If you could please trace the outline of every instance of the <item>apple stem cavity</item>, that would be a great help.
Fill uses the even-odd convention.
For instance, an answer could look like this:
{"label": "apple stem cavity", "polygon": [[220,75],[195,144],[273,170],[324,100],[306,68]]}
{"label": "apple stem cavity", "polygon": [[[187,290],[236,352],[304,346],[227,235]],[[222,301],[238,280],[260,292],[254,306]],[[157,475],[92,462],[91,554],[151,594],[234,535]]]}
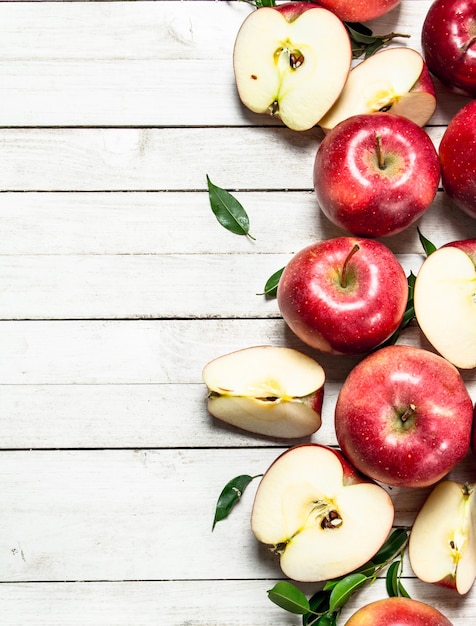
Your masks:
{"label": "apple stem cavity", "polygon": [[360,248],[358,244],[355,244],[347,256],[344,262],[341,275],[340,284],[343,289],[347,288],[348,282],[348,265],[350,261],[353,256]]}
{"label": "apple stem cavity", "polygon": [[476,42],[476,35],[474,35],[463,45],[461,49],[463,53],[466,53],[469,48]]}

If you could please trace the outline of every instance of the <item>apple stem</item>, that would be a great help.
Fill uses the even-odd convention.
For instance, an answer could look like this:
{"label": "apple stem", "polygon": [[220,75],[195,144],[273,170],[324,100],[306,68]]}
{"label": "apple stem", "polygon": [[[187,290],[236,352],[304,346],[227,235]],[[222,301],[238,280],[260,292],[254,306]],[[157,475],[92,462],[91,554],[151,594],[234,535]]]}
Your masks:
{"label": "apple stem", "polygon": [[342,270],[340,284],[341,282],[341,287],[345,289],[347,286],[347,273],[348,265],[350,260],[353,256],[360,248],[358,244],[355,244],[347,256],[344,262]]}
{"label": "apple stem", "polygon": [[409,406],[400,417],[401,421],[405,423],[414,413],[416,408],[414,404],[410,404]]}
{"label": "apple stem", "polygon": [[465,53],[476,41],[476,36],[472,36],[462,47],[462,52]]}
{"label": "apple stem", "polygon": [[376,134],[376,148],[378,165],[379,169],[383,170],[386,169],[385,160],[382,148],[382,138],[380,134]]}

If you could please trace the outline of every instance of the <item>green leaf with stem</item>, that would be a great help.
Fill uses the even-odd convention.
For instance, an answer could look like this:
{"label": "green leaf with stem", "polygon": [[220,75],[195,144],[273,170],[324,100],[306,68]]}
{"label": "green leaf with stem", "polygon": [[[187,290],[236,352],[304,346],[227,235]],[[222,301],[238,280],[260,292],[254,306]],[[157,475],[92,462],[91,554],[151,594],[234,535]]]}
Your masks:
{"label": "green leaf with stem", "polygon": [[410,598],[410,596],[404,587],[401,581],[402,572],[403,568],[403,557],[401,559],[392,563],[389,567],[387,571],[386,578],[386,587],[387,593],[389,597],[403,597]]}
{"label": "green leaf with stem", "polygon": [[265,284],[264,291],[256,295],[265,295],[269,297],[276,297],[279,281],[283,272],[285,268],[283,267],[272,274],[268,279]]}
{"label": "green leaf with stem", "polygon": [[428,256],[432,253],[437,249],[435,245],[422,234],[419,228],[417,228],[419,238],[425,253]]}
{"label": "green leaf with stem", "polygon": [[255,239],[249,232],[249,218],[245,210],[239,201],[231,194],[226,190],[214,184],[206,175],[211,208],[219,223],[232,233],[240,235],[244,235],[254,240]]}
{"label": "green leaf with stem", "polygon": [[218,498],[212,529],[212,532],[216,524],[226,518],[240,499],[244,491],[251,481],[259,476],[239,475],[228,482],[223,489]]}
{"label": "green leaf with stem", "polygon": [[310,612],[310,605],[308,600],[304,593],[294,585],[287,581],[279,581],[272,589],[268,590],[268,597],[276,604],[290,613],[303,615]]}
{"label": "green leaf with stem", "polygon": [[[284,609],[289,604],[292,608],[291,612],[297,613],[303,611],[303,626],[330,626],[334,625],[340,612],[352,595],[366,583],[371,584],[382,570],[395,560],[399,555],[403,554],[408,542],[409,534],[408,529],[400,528],[393,531],[372,559],[356,570],[340,577],[327,581],[322,589],[316,592],[306,604],[303,599],[303,593],[291,583],[287,583],[278,587],[278,592],[273,588],[272,593],[268,592],[269,598]],[[302,610],[308,605],[308,611]]]}

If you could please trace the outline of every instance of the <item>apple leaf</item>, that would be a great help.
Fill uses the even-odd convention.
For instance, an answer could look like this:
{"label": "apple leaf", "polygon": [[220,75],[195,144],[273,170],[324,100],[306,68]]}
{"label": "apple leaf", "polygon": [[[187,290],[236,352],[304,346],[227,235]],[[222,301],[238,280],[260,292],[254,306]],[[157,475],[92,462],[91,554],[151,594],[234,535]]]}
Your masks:
{"label": "apple leaf", "polygon": [[379,566],[383,566],[394,559],[397,555],[401,553],[408,543],[409,533],[407,529],[399,528],[393,531],[380,549],[371,560]]}
{"label": "apple leaf", "polygon": [[277,290],[280,278],[285,268],[283,267],[277,271],[272,274],[268,279],[265,284],[264,291],[258,295],[265,295],[269,297],[275,297],[277,294]]}
{"label": "apple leaf", "polygon": [[417,229],[420,241],[423,247],[425,254],[428,256],[432,253],[437,249],[435,245],[424,236],[419,229],[418,227]]}
{"label": "apple leaf", "polygon": [[347,602],[350,598],[352,594],[365,584],[369,580],[366,575],[359,573],[352,573],[345,577],[333,588],[330,596],[329,609],[329,613],[335,613],[340,610]]}
{"label": "apple leaf", "polygon": [[387,593],[389,597],[403,597],[410,598],[410,596],[404,587],[401,581],[402,569],[403,561],[401,558],[400,560],[393,562],[390,566],[387,571],[386,578],[386,587]]}
{"label": "apple leaf", "polygon": [[391,32],[383,35],[374,35],[372,31],[366,26],[360,23],[344,22],[350,37],[352,49],[353,59],[360,58],[363,54],[366,59],[383,47],[389,44],[393,39],[402,37],[407,38],[411,35]]}
{"label": "apple leaf", "polygon": [[254,239],[249,232],[249,218],[245,210],[239,201],[231,194],[226,190],[212,183],[208,175],[206,175],[211,208],[219,223],[232,233],[249,237],[250,239]]}
{"label": "apple leaf", "polygon": [[240,499],[244,491],[250,482],[258,476],[239,475],[228,482],[223,489],[218,498],[212,529],[212,532],[215,527],[216,523],[226,518]]}
{"label": "apple leaf", "polygon": [[291,613],[303,615],[310,612],[310,605],[308,600],[304,593],[294,585],[286,581],[279,581],[272,589],[268,590],[268,597],[277,605]]}

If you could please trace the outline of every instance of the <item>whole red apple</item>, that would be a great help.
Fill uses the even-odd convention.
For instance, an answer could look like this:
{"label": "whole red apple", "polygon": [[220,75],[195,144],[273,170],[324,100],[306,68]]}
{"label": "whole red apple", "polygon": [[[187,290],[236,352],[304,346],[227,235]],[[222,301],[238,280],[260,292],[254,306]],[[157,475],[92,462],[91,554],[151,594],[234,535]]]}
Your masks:
{"label": "whole red apple", "polygon": [[359,470],[373,479],[392,486],[419,487],[432,485],[443,477],[461,461],[469,450],[473,415],[473,403],[458,369],[444,358],[425,349],[404,345],[391,345],[383,348],[371,354],[354,367],[342,385],[335,407],[335,424],[337,440],[343,452]]}
{"label": "whole red apple", "polygon": [[323,213],[335,224],[355,235],[364,237],[379,237],[393,235],[405,229],[427,210],[436,195],[440,178],[440,168],[437,152],[427,133],[414,122],[402,116],[386,113],[354,115],[339,123],[325,136],[318,149],[314,165],[314,186],[318,202]]}
{"label": "whole red apple", "polygon": [[399,4],[401,0],[356,0],[352,3],[347,0],[320,0],[318,4],[332,11],[342,20],[348,22],[363,22],[377,18],[389,12]]}
{"label": "whole red apple", "polygon": [[440,81],[452,90],[476,98],[476,0],[435,0],[428,10],[422,29],[422,50],[429,69]]}
{"label": "whole red apple", "polygon": [[357,610],[348,620],[344,626],[452,626],[452,622],[434,607],[430,605],[417,600],[401,597],[392,597],[377,600],[366,605]]}
{"label": "whole red apple", "polygon": [[407,279],[400,263],[387,246],[375,240],[351,237],[338,237],[310,245],[294,255],[283,271],[278,287],[277,300],[282,316],[290,328],[302,341],[323,352],[338,354],[358,354],[368,352],[389,338],[399,326],[405,310],[408,293]]}
{"label": "whole red apple", "polygon": [[[442,183],[446,193],[455,203],[461,209],[472,217],[476,217],[476,99],[461,108],[451,120],[442,137],[439,148],[439,155],[441,166]],[[475,2],[475,30],[476,28],[476,0]],[[476,58],[476,46],[475,48],[475,60]]]}

